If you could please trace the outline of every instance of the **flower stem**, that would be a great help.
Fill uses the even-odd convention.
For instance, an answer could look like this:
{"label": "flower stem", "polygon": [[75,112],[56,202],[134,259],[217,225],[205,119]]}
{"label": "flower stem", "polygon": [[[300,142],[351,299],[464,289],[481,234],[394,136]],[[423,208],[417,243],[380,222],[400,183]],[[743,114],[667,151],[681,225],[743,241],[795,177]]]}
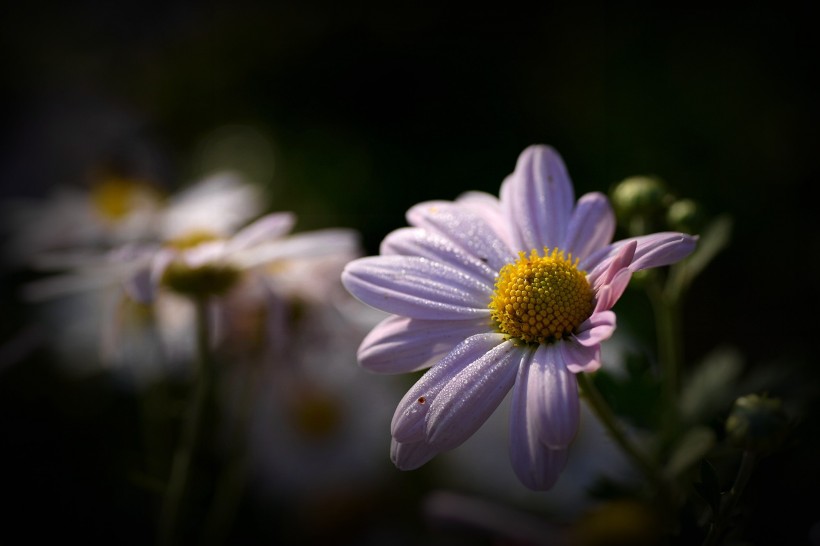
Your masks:
{"label": "flower stem", "polygon": [[256,399],[257,374],[258,370],[250,365],[241,380],[238,412],[231,427],[232,433],[229,438],[230,458],[224,467],[216,485],[213,501],[204,523],[203,544],[223,544],[234,520],[246,486],[249,458],[246,445],[250,426],[251,415]]}
{"label": "flower stem", "polygon": [[160,545],[176,544],[175,536],[182,502],[189,479],[193,459],[200,436],[203,415],[212,381],[213,365],[210,358],[208,312],[208,298],[195,299],[196,311],[196,338],[199,361],[193,391],[188,401],[179,444],[173,458],[170,476],[160,516]]}
{"label": "flower stem", "polygon": [[611,409],[590,378],[585,373],[580,373],[576,376],[583,395],[589,406],[609,432],[612,437],[625,453],[631,458],[644,474],[651,484],[656,488],[666,501],[670,501],[667,485],[659,468],[654,462],[636,447],[628,437]]}
{"label": "flower stem", "polygon": [[662,373],[661,391],[662,409],[662,437],[667,443],[677,436],[679,425],[679,392],[680,374],[683,358],[679,297],[657,283],[650,285],[648,292],[656,318],[658,352]]}
{"label": "flower stem", "polygon": [[726,523],[732,515],[739,499],[751,475],[755,462],[755,454],[748,450],[744,450],[741,460],[739,469],[732,487],[723,499],[705,540],[702,546],[710,546],[717,543],[723,534]]}

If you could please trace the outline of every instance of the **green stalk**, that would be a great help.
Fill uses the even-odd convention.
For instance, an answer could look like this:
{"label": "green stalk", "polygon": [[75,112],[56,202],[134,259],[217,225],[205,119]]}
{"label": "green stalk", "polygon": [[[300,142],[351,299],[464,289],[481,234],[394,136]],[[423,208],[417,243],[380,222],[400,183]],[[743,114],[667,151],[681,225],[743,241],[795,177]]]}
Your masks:
{"label": "green stalk", "polygon": [[740,465],[733,486],[723,499],[705,540],[702,546],[711,546],[715,544],[719,541],[727,523],[734,511],[738,501],[751,475],[755,462],[755,456],[750,450],[744,450]]}
{"label": "green stalk", "polygon": [[179,444],[173,458],[171,472],[160,516],[159,541],[161,545],[176,544],[175,536],[182,504],[190,476],[192,462],[201,433],[203,415],[212,381],[213,365],[210,355],[208,313],[208,298],[195,298],[196,312],[196,335],[199,364],[196,371],[194,389],[188,402]]}
{"label": "green stalk", "polygon": [[637,448],[628,437],[608,404],[593,383],[584,372],[576,375],[582,393],[590,408],[596,415],[620,448],[630,457],[667,504],[672,506],[670,492],[660,469],[655,462]]}
{"label": "green stalk", "polygon": [[216,486],[214,496],[208,516],[205,520],[205,529],[203,535],[206,544],[223,544],[237,513],[238,508],[245,490],[249,457],[247,451],[247,445],[251,415],[256,398],[255,392],[258,381],[256,368],[251,367],[242,384],[239,411],[232,429],[229,446],[231,458],[223,470]]}
{"label": "green stalk", "polygon": [[648,293],[655,316],[658,353],[662,373],[661,390],[662,412],[662,439],[667,443],[676,437],[680,427],[679,408],[680,377],[683,360],[683,353],[679,294],[671,292],[668,286],[663,286],[657,282],[649,284]]}

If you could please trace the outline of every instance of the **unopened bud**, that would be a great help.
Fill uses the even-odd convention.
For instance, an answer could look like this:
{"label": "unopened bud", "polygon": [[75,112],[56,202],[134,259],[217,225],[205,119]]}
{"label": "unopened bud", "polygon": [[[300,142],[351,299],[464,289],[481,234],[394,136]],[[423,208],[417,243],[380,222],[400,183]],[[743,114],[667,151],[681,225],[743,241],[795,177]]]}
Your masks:
{"label": "unopened bud", "polygon": [[697,233],[701,230],[703,222],[703,213],[702,209],[694,200],[688,199],[680,199],[672,203],[667,212],[667,223],[671,229],[691,234]]}
{"label": "unopened bud", "polygon": [[787,416],[783,410],[779,399],[753,394],[739,397],[735,402],[726,423],[726,431],[731,441],[736,445],[745,449],[761,453],[771,451],[780,445],[786,433],[787,427]]}
{"label": "unopened bud", "polygon": [[630,218],[636,215],[654,214],[664,207],[668,194],[666,186],[659,178],[647,176],[634,176],[625,179],[618,183],[612,191],[612,203],[617,213],[624,218]]}

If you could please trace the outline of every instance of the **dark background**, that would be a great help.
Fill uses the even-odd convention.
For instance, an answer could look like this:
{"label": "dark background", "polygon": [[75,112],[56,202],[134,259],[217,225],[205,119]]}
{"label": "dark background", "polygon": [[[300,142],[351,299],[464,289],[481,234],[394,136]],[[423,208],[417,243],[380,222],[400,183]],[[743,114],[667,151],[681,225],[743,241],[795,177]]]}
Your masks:
{"label": "dark background", "polygon": [[[444,6],[326,5],[309,2],[126,2],[17,3],[3,8],[0,20],[0,114],[3,120],[0,159],[1,197],[45,195],[56,184],[81,184],[90,165],[112,161],[172,189],[184,185],[197,175],[196,157],[205,135],[223,126],[254,127],[271,141],[276,170],[261,182],[271,193],[271,210],[296,210],[300,229],[341,226],[359,229],[368,253],[375,253],[384,234],[405,224],[404,210],[421,200],[453,198],[470,188],[495,193],[523,148],[532,143],[552,144],[564,157],[578,194],[607,188],[628,175],[661,175],[678,194],[698,200],[712,216],[727,213],[735,219],[732,244],[695,283],[685,308],[686,354],[694,361],[722,343],[740,348],[751,368],[782,367],[794,375],[773,394],[814,398],[817,384],[813,311],[817,308],[815,258],[820,250],[813,188],[817,179],[817,98],[810,81],[818,69],[816,26],[807,9],[753,1],[736,8],[585,3],[570,6],[509,4],[492,8]],[[7,505],[3,526],[38,536],[46,527],[63,529],[67,536],[145,544],[146,504],[127,497],[115,483],[120,467],[106,454],[128,444],[134,416],[132,400],[106,389],[103,382],[68,380],[42,359],[5,360],[0,368],[0,493]],[[790,448],[765,460],[750,491],[757,515],[747,537],[761,543],[807,543],[808,529],[819,520],[814,413],[805,415]],[[17,296],[18,272],[4,271],[0,331],[5,341],[24,331],[28,312]]]}

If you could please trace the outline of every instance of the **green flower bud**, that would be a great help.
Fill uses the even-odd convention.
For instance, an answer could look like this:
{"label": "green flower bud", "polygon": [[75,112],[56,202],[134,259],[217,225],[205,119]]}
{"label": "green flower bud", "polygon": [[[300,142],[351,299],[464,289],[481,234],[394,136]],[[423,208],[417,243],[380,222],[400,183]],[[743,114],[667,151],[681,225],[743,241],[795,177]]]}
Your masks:
{"label": "green flower bud", "polygon": [[772,451],[780,445],[784,438],[787,430],[787,418],[785,413],[782,409],[780,400],[754,394],[739,397],[735,402],[726,423],[726,431],[729,438],[734,444],[741,448],[760,453]]}
{"label": "green flower bud", "polygon": [[680,199],[672,203],[667,211],[666,219],[670,228],[674,230],[692,234],[700,232],[704,221],[702,208],[693,200],[689,199]]}
{"label": "green flower bud", "polygon": [[665,211],[672,196],[667,190],[665,183],[660,178],[645,176],[633,176],[625,179],[615,185],[611,192],[611,199],[615,212],[620,224],[633,236],[645,235],[659,230],[661,222],[663,222]]}
{"label": "green flower bud", "polygon": [[628,219],[636,215],[649,215],[654,214],[663,209],[667,200],[668,193],[665,183],[660,178],[645,176],[633,176],[623,180],[616,185],[612,191],[612,202],[617,214],[623,218]]}

